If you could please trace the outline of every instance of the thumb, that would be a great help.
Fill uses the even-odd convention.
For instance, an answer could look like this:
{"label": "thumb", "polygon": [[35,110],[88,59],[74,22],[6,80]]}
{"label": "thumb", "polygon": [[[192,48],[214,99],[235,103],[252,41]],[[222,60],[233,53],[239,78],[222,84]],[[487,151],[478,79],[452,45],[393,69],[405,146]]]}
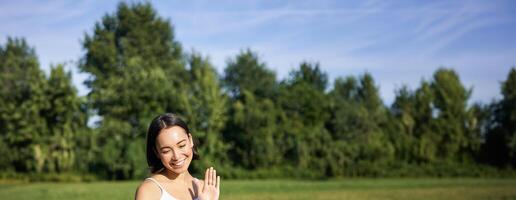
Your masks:
{"label": "thumb", "polygon": [[195,185],[197,189],[197,191],[202,192],[204,190],[203,183],[199,180],[196,178],[193,179]]}
{"label": "thumb", "polygon": [[201,183],[198,179],[194,178],[193,180],[194,184],[198,187],[196,188],[201,188],[200,185],[201,187]]}

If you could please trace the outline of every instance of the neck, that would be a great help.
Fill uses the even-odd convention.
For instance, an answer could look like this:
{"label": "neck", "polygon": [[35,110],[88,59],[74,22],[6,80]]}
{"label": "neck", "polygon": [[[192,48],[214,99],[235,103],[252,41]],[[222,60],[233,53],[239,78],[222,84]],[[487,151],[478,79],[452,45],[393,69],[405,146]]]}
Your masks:
{"label": "neck", "polygon": [[186,171],[182,173],[175,173],[170,171],[166,169],[161,173],[161,174],[168,178],[171,181],[176,182],[180,181],[179,182],[189,183],[193,177],[192,177],[188,171]]}

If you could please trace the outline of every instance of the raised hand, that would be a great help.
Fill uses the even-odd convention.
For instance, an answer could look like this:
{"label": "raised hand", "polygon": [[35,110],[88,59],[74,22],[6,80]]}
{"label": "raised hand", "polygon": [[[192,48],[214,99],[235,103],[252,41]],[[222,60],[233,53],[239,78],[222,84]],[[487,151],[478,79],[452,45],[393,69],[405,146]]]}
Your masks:
{"label": "raised hand", "polygon": [[[216,176],[216,170],[214,170],[212,166],[206,170],[205,174],[204,183],[202,189],[203,190],[198,193],[199,200],[217,200],[219,199],[220,189],[220,176]],[[200,181],[194,179],[198,189],[201,185]]]}

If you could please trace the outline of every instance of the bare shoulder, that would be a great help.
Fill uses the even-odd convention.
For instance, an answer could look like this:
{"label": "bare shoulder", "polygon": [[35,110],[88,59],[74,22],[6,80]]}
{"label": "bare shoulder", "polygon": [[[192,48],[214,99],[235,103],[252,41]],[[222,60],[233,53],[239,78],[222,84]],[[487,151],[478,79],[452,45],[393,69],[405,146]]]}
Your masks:
{"label": "bare shoulder", "polygon": [[136,191],[135,198],[135,200],[156,200],[160,198],[161,194],[160,188],[154,183],[152,181],[148,180],[144,180],[139,186]]}

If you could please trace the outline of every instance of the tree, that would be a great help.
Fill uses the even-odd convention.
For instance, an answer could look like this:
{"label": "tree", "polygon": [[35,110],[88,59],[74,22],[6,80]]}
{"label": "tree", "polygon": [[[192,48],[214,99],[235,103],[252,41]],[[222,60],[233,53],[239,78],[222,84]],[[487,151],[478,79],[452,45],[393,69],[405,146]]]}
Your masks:
{"label": "tree", "polygon": [[34,49],[28,46],[24,39],[12,38],[8,38],[5,46],[0,46],[0,83],[1,87],[0,94],[0,140],[10,148],[8,153],[0,161],[5,168],[22,172],[39,172],[43,171],[45,161],[44,148],[41,144],[43,138],[47,135],[49,130],[47,124],[43,115],[43,111],[50,108],[45,93],[47,86],[46,77],[40,69]]}
{"label": "tree", "polygon": [[279,123],[281,125],[280,138],[278,145],[283,148],[280,152],[285,152],[286,160],[286,164],[295,166],[303,170],[307,176],[322,177],[331,172],[330,166],[331,162],[330,154],[331,146],[331,139],[330,134],[325,127],[325,122],[331,117],[328,113],[329,105],[325,91],[327,83],[327,75],[321,71],[318,64],[307,63],[305,62],[300,65],[298,69],[291,71],[289,77],[281,83],[280,91],[277,101],[282,111]]}
{"label": "tree", "polygon": [[505,134],[507,134],[507,145],[509,149],[510,160],[509,161],[512,166],[516,166],[516,69],[512,67],[506,80],[502,85],[502,92],[503,98],[501,102],[501,106],[500,115],[500,124],[502,124]]}
{"label": "tree", "polygon": [[411,91],[407,86],[403,86],[398,91],[397,89],[395,99],[391,107],[391,121],[388,123],[395,128],[390,130],[390,139],[393,143],[396,150],[396,157],[402,161],[409,163],[413,161],[415,157],[412,153],[414,152],[413,148],[417,146],[415,133],[416,121],[415,114],[416,110],[415,105],[416,102],[415,97],[415,92]]}
{"label": "tree", "polygon": [[438,155],[445,160],[452,161],[470,161],[472,157],[468,152],[471,152],[473,148],[477,147],[478,139],[470,132],[468,130],[472,124],[468,124],[470,117],[467,102],[471,94],[471,89],[466,89],[462,84],[456,72],[450,69],[441,68],[434,73],[433,79],[431,86],[435,96],[433,103],[436,113],[436,132],[440,135],[440,139]]}
{"label": "tree", "polygon": [[275,138],[277,133],[276,120],[278,114],[272,99],[277,90],[276,75],[266,67],[250,49],[242,52],[233,59],[228,62],[223,79],[224,87],[229,94],[230,99],[229,104],[229,119],[226,127],[224,131],[224,139],[234,147],[229,152],[233,160],[240,160],[241,166],[250,169],[269,167],[278,163],[281,155],[278,151]]}
{"label": "tree", "polygon": [[185,108],[185,116],[193,136],[200,140],[199,152],[203,160],[200,165],[194,164],[196,172],[201,173],[209,166],[215,166],[219,169],[230,166],[227,154],[229,146],[222,141],[222,131],[227,121],[228,103],[227,95],[223,94],[218,75],[212,65],[207,58],[203,58],[199,53],[194,52],[188,56],[189,71],[187,95],[183,96]]}
{"label": "tree", "polygon": [[511,68],[506,80],[501,85],[502,99],[497,102],[493,102],[490,109],[493,116],[489,124],[484,147],[485,156],[488,163],[501,167],[510,166],[516,166],[516,90],[516,68]]}
{"label": "tree", "polygon": [[345,164],[347,175],[367,175],[382,174],[389,163],[394,157],[394,148],[389,139],[387,133],[383,131],[388,121],[386,109],[383,104],[379,95],[378,89],[371,75],[366,73],[357,79],[353,77],[339,78],[334,82],[334,89],[329,93],[332,101],[331,114],[332,117],[328,125],[333,138],[336,142],[336,148],[340,148],[342,151],[333,156]]}
{"label": "tree", "polygon": [[493,108],[494,103],[488,104],[483,104],[477,102],[472,105],[470,109],[470,113],[471,115],[470,120],[468,123],[470,128],[467,130],[472,133],[469,134],[474,136],[480,139],[478,139],[477,147],[474,148],[476,151],[469,153],[474,156],[474,161],[478,163],[487,163],[489,157],[486,153],[486,145],[493,120],[494,113]]}
{"label": "tree", "polygon": [[336,138],[345,140],[354,137],[353,134],[352,125],[357,123],[355,121],[354,115],[356,115],[357,109],[356,105],[359,100],[358,99],[357,88],[358,90],[358,83],[356,78],[352,76],[349,76],[345,78],[339,77],[334,81],[333,90],[328,94],[331,99],[331,118],[328,126],[333,137]]}
{"label": "tree", "polygon": [[269,98],[273,97],[277,88],[276,75],[273,71],[269,70],[264,63],[260,61],[256,53],[252,52],[249,48],[248,50],[243,51],[233,59],[229,61],[227,67],[225,68],[223,80],[224,86],[232,98],[237,99],[242,96],[243,90],[246,90],[252,93],[259,98]]}
{"label": "tree", "polygon": [[66,72],[63,65],[58,65],[51,69],[46,95],[50,106],[42,112],[45,119],[50,130],[50,134],[46,137],[41,145],[47,145],[46,150],[47,159],[45,165],[48,170],[57,172],[70,171],[74,168],[75,161],[76,134],[86,127],[87,119],[86,113],[81,107],[83,100],[78,97],[76,88],[72,84],[71,76],[70,72]]}
{"label": "tree", "polygon": [[291,71],[288,79],[282,83],[282,96],[284,96],[282,108],[285,110],[286,114],[294,118],[307,125],[323,126],[328,117],[328,101],[324,100],[326,96],[325,92],[327,85],[327,74],[321,71],[318,63],[309,63],[303,62],[299,67],[299,69]]}
{"label": "tree", "polygon": [[294,84],[303,82],[309,84],[316,89],[321,91],[325,91],[326,88],[328,83],[328,75],[320,70],[320,68],[319,63],[316,63],[302,62],[298,70],[292,71],[290,75],[291,79],[291,84]]}
{"label": "tree", "polygon": [[[9,151],[0,162],[1,169],[14,170],[20,172],[60,172],[73,170],[75,158],[75,150],[74,139],[75,134],[84,128],[87,120],[85,111],[81,108],[83,102],[77,95],[76,89],[72,85],[70,73],[65,71],[62,64],[52,68],[48,80],[39,67],[34,49],[28,46],[24,39],[15,39],[9,38],[5,48],[0,46],[0,77],[1,83],[0,114],[0,130],[2,134],[0,138],[0,143],[9,147]],[[0,151],[7,150],[2,147]]]}
{"label": "tree", "polygon": [[415,122],[414,135],[417,141],[416,145],[412,151],[415,159],[415,162],[419,164],[424,163],[434,162],[438,158],[437,151],[438,145],[440,141],[440,135],[437,133],[435,133],[434,104],[434,94],[432,90],[428,81],[422,80],[420,86],[415,92],[415,113],[414,111]]}
{"label": "tree", "polygon": [[265,98],[259,98],[247,90],[243,90],[243,99],[235,102],[232,107],[233,115],[230,120],[231,134],[228,138],[234,145],[234,153],[243,166],[249,169],[264,168],[273,166],[277,164],[282,160],[281,153],[277,144],[279,136],[276,118],[278,114],[275,106],[271,99]]}
{"label": "tree", "polygon": [[146,176],[144,149],[145,134],[149,121],[158,114],[166,112],[183,112],[184,105],[181,105],[181,99],[185,92],[185,79],[187,72],[184,66],[183,55],[180,44],[174,40],[173,30],[169,21],[159,17],[149,3],[143,3],[127,4],[123,2],[119,5],[116,13],[106,15],[96,24],[92,35],[86,34],[83,45],[86,51],[80,67],[82,71],[91,74],[90,79],[85,82],[91,90],[88,97],[96,114],[102,117],[98,130],[98,144],[102,149],[97,152],[100,161],[96,164],[102,170],[98,173],[104,174],[110,178],[121,179]]}

